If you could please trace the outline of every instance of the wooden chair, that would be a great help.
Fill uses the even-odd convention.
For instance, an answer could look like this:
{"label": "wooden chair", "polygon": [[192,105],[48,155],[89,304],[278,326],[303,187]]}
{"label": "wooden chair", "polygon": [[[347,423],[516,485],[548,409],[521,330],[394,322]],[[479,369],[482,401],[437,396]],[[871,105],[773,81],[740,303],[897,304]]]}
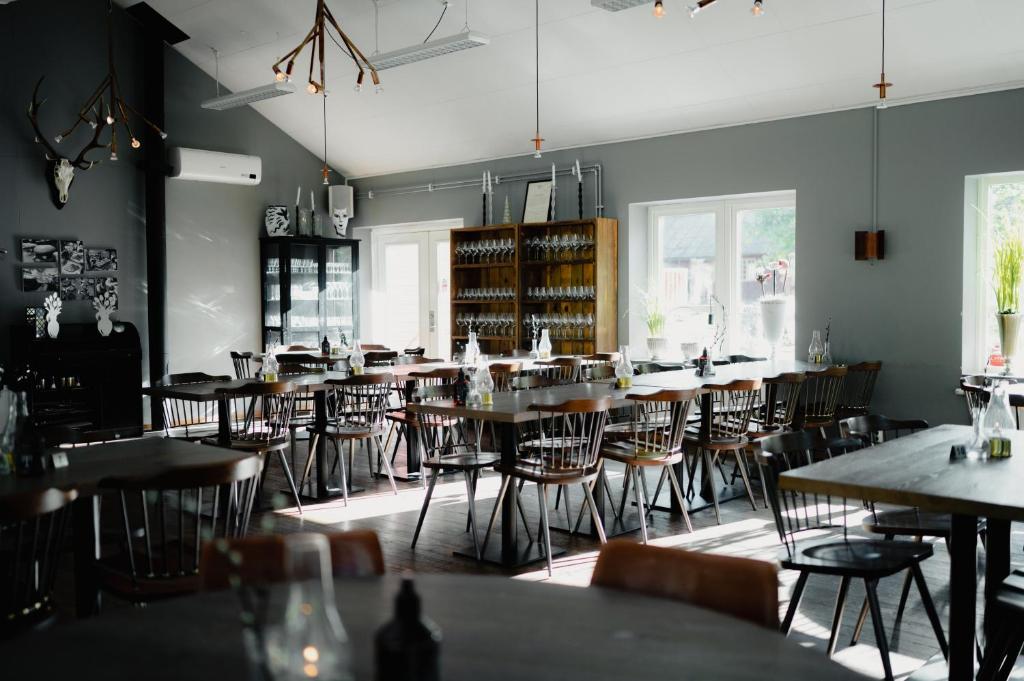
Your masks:
{"label": "wooden chair", "polygon": [[583,368],[584,380],[585,382],[601,381],[615,378],[615,367],[610,364],[593,364]]}
{"label": "wooden chair", "polygon": [[[201,402],[170,398],[163,398],[162,403],[164,415],[164,427],[165,437],[196,442],[217,433],[218,425],[217,402]],[[199,372],[166,375],[156,384],[163,386],[174,386],[219,381],[231,381],[230,375],[214,376]]]}
{"label": "wooden chair", "polygon": [[9,638],[31,630],[45,627],[55,619],[56,611],[53,593],[71,503],[78,496],[75,490],[61,490],[49,488],[0,496],[0,617],[0,639]]}
{"label": "wooden chair", "polygon": [[254,360],[252,352],[241,352],[231,351],[230,355],[233,365],[235,376],[238,380],[248,379],[252,377],[252,373],[251,366]]}
{"label": "wooden chair", "polygon": [[[342,490],[345,504],[348,503],[348,476],[353,470],[354,448],[357,441],[365,446],[371,476],[375,469],[372,459],[371,443],[378,453],[378,465],[383,464],[394,494],[398,494],[390,461],[386,455],[382,438],[384,431],[385,415],[394,378],[391,374],[363,374],[340,379],[328,379],[326,383],[331,387],[328,402],[332,407],[326,428],[320,431],[313,424],[307,427],[310,437],[309,455],[300,485],[300,489],[309,478],[315,456],[317,442],[321,437],[330,439],[334,446],[336,457],[331,469],[332,476],[335,465],[340,468]],[[344,441],[349,445],[347,474],[345,459],[340,447]]]}
{"label": "wooden chair", "polygon": [[[385,452],[390,451],[390,461],[393,467],[403,438],[413,437],[412,432],[418,425],[418,420],[415,415],[407,411],[403,402],[397,409],[388,410],[385,417],[389,424],[385,442]],[[410,372],[408,377],[416,381],[417,389],[442,385],[450,385],[458,378],[460,367],[440,367],[431,370]],[[395,436],[394,447],[391,446],[392,436]],[[404,390],[398,393],[404,396]],[[426,484],[425,476],[422,481]]]}
{"label": "wooden chair", "polygon": [[268,458],[276,454],[291,490],[300,515],[302,511],[301,501],[290,466],[283,452],[290,446],[291,424],[296,394],[294,384],[286,381],[268,383],[253,383],[235,388],[219,388],[216,392],[227,406],[230,435],[229,448],[258,453],[263,461],[263,472],[260,484],[261,490],[269,468]]}
{"label": "wooden chair", "polygon": [[[691,485],[699,458],[703,461],[704,475],[712,478],[720,463],[722,456],[731,452],[739,469],[747,495],[753,509],[757,509],[750,483],[745,452],[749,442],[748,431],[762,384],[760,379],[733,381],[727,384],[705,385],[705,389],[710,391],[710,414],[703,417],[710,425],[710,430],[706,433],[696,426],[688,430],[684,438],[685,445],[696,453],[691,465]],[[717,485],[712,479],[710,484],[717,523],[721,524]]]}
{"label": "wooden chair", "polygon": [[246,456],[233,461],[189,465],[148,477],[106,479],[100,484],[103,489],[119,497],[122,534],[117,550],[97,561],[100,583],[105,590],[137,604],[197,591],[200,587],[200,556],[202,543],[210,539],[242,537],[246,534],[257,493],[262,462],[260,456]]}
{"label": "wooden chair", "polygon": [[977,677],[977,681],[1006,681],[1012,673],[1024,646],[1024,571],[1014,570],[995,591],[994,597],[989,597],[987,608],[987,612],[998,612],[1000,617],[994,619],[993,630],[988,639],[983,659]]}
{"label": "wooden chair", "polygon": [[559,382],[548,376],[535,374],[523,375],[513,377],[510,382],[511,389],[515,391],[549,387],[559,385]]}
{"label": "wooden chair", "polygon": [[843,392],[845,380],[848,371],[846,366],[833,366],[821,371],[813,372],[808,372],[803,391],[804,395],[803,428],[821,428],[833,424],[836,419],[836,414]]}
{"label": "wooden chair", "polygon": [[375,367],[392,366],[395,360],[398,356],[398,352],[391,350],[372,350],[364,353],[365,362],[365,366],[370,367]]}
{"label": "wooden chair", "polygon": [[653,362],[639,362],[635,364],[635,373],[638,375],[644,375],[662,372],[672,370],[670,367]]}
{"label": "wooden chair", "polygon": [[[878,581],[907,570],[912,572],[928,617],[943,655],[949,654],[946,639],[919,564],[933,555],[932,545],[914,542],[857,539],[848,537],[845,519],[847,508],[846,499],[837,499],[837,507],[830,496],[781,490],[778,479],[782,472],[808,464],[813,458],[813,450],[825,450],[831,455],[857,450],[862,444],[854,438],[829,439],[815,433],[802,432],[769,436],[755,443],[759,463],[762,467],[778,534],[784,545],[779,562],[784,569],[797,570],[799,574],[781,629],[787,636],[810,574],[821,574],[841,577],[826,655],[831,657],[836,647],[843,610],[851,579],[864,580],[873,625],[886,679],[891,681],[893,677],[889,656],[889,648],[877,594]],[[808,539],[807,534],[819,535],[827,529],[840,529],[842,535]]]}
{"label": "wooden chair", "polygon": [[537,412],[537,420],[542,421],[540,446],[535,452],[537,461],[519,461],[512,465],[497,464],[494,469],[502,474],[502,485],[488,525],[483,548],[485,552],[488,538],[509,485],[518,480],[537,483],[541,521],[538,533],[547,559],[548,575],[552,574],[551,544],[548,517],[548,487],[579,484],[582,488],[601,542],[606,542],[602,521],[594,501],[590,484],[599,474],[599,453],[611,398],[604,397],[597,399],[582,399],[570,400],[557,405],[541,404],[530,404],[529,409]]}
{"label": "wooden chair", "polygon": [[420,355],[399,355],[394,359],[393,364],[397,366],[402,365],[438,364],[443,363],[445,360],[438,358],[427,358]]}
{"label": "wooden chair", "polygon": [[969,417],[973,419],[975,409],[987,405],[990,397],[990,393],[987,386],[988,379],[984,376],[962,376],[960,380],[960,387],[964,395]]}
{"label": "wooden chair", "polygon": [[513,382],[518,376],[522,368],[522,364],[518,362],[497,362],[489,365],[488,369],[491,375],[495,385],[494,392],[498,393],[503,392],[510,392],[513,388]]}
{"label": "wooden chair", "polygon": [[[763,380],[762,387],[751,423],[749,434],[751,439],[792,430],[797,413],[803,386],[807,374],[797,372],[784,374]],[[774,402],[774,408],[770,407]]]}
{"label": "wooden chair", "polygon": [[320,349],[315,347],[307,346],[300,344],[290,344],[279,349],[278,352],[294,352],[313,351],[317,351]]}
{"label": "wooden chair", "polygon": [[378,344],[364,343],[359,344],[360,349],[364,351],[364,353],[367,351],[386,351],[390,349],[387,346]]}
{"label": "wooden chair", "polygon": [[[621,518],[624,512],[629,486],[633,486],[634,500],[640,515],[642,540],[645,545],[648,540],[646,517],[652,510],[653,504],[667,478],[681,508],[688,531],[693,531],[685,500],[672,466],[684,460],[683,439],[687,424],[687,416],[697,392],[692,390],[662,390],[649,394],[629,394],[626,398],[633,401],[628,437],[603,445],[600,454],[603,459],[625,464],[625,485],[616,518]],[[640,471],[648,467],[660,468],[661,473],[654,498],[646,499],[647,489],[641,478]]]}
{"label": "wooden chair", "polygon": [[778,579],[775,564],[764,561],[671,548],[641,545],[617,539],[601,547],[590,585],[677,600],[722,613],[774,630],[778,630]]}
{"label": "wooden chair", "polygon": [[845,383],[844,392],[839,409],[844,417],[869,414],[873,394],[879,373],[882,367],[882,361],[869,361],[849,365]]}
{"label": "wooden chair", "polygon": [[[200,573],[204,591],[223,590],[231,587],[233,579],[240,579],[242,583],[275,583],[288,581],[286,535],[264,535],[232,539],[222,539],[204,543],[200,564]],[[376,532],[368,530],[326,533],[331,552],[332,573],[335,578],[363,578],[384,576],[385,568],[381,546]]]}
{"label": "wooden chair", "polygon": [[601,364],[613,366],[621,359],[620,353],[616,352],[599,352],[584,356],[583,355],[582,360],[591,362],[593,364]]}
{"label": "wooden chair", "polygon": [[421,347],[414,348],[407,348],[402,351],[402,356],[424,356],[425,352],[425,348]]}
{"label": "wooden chair", "polygon": [[[481,560],[481,550],[477,528],[475,494],[478,479],[481,471],[492,467],[501,459],[499,454],[480,451],[479,439],[472,440],[465,431],[462,423],[449,417],[417,412],[417,431],[420,438],[422,457],[421,464],[424,469],[430,471],[430,478],[414,534],[411,547],[415,548],[439,475],[443,472],[460,472],[464,478],[469,506],[469,525],[476,559]],[[454,398],[456,386],[448,384],[420,387],[417,396],[421,402]]]}
{"label": "wooden chair", "polygon": [[539,370],[541,374],[550,378],[560,384],[578,383],[581,372],[582,360],[578,357],[561,357],[556,359],[537,361],[534,366]]}

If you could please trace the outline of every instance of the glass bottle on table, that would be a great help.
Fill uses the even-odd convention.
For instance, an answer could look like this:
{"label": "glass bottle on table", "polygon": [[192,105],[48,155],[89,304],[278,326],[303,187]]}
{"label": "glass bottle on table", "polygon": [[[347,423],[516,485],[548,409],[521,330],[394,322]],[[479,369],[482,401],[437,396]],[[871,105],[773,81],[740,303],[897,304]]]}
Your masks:
{"label": "glass bottle on table", "polygon": [[623,389],[632,387],[632,382],[634,369],[629,358],[629,347],[625,345],[619,347],[619,358],[615,366],[616,384],[618,388]]}
{"label": "glass bottle on table", "polygon": [[1016,429],[1016,420],[1014,416],[1005,382],[1000,381],[996,384],[992,391],[984,418],[984,429],[988,456],[992,458],[1005,458],[1010,456],[1011,450],[1011,442],[1009,434]]}
{"label": "glass bottle on table", "polygon": [[493,404],[493,393],[495,385],[489,370],[489,366],[485,358],[481,355],[478,360],[475,378],[477,386],[477,390],[481,399],[481,405],[485,406],[489,406]]}
{"label": "glass bottle on table", "polygon": [[264,382],[276,382],[278,378],[279,364],[276,358],[276,344],[271,344],[267,347],[260,376]]}
{"label": "glass bottle on table", "polygon": [[360,341],[356,339],[353,344],[353,348],[349,358],[349,363],[352,375],[360,375],[364,373],[365,361],[365,357],[361,347]]}
{"label": "glass bottle on table", "polygon": [[814,364],[821,364],[823,360],[824,348],[821,338],[820,330],[814,330],[812,334],[812,339],[808,349],[808,362]]}
{"label": "glass bottle on table", "polygon": [[541,338],[537,348],[539,359],[550,359],[552,354],[552,344],[551,342],[548,328],[543,328],[541,331]]}

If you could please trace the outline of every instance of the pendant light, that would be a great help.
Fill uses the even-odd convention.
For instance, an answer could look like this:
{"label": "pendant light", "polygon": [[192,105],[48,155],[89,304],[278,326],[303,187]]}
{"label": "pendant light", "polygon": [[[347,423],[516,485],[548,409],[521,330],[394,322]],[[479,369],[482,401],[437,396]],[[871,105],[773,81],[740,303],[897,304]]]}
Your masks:
{"label": "pendant light", "polygon": [[539,114],[540,110],[539,79],[539,0],[535,0],[535,73],[536,121],[535,136],[533,140],[535,147],[534,158],[542,158],[542,143],[544,140],[540,135],[540,118]]}
{"label": "pendant light", "polygon": [[887,82],[885,71],[885,28],[886,0],[882,0],[882,21],[881,44],[881,73],[879,81],[872,86],[878,90],[879,94],[879,102],[876,108],[883,109],[887,108],[887,89],[893,86],[892,82]]}
{"label": "pendant light", "polygon": [[654,4],[654,8],[653,13],[656,18],[663,18],[665,15],[665,11],[664,7],[663,0],[656,0]]}
{"label": "pendant light", "polygon": [[753,5],[751,9],[751,14],[755,16],[762,16],[765,12],[763,0],[754,0]]}
{"label": "pendant light", "polygon": [[328,144],[327,135],[327,119],[326,100],[327,94],[324,90],[322,94],[323,100],[323,123],[324,151],[322,172],[322,185],[329,185],[329,180],[330,170],[327,159],[327,148]]}

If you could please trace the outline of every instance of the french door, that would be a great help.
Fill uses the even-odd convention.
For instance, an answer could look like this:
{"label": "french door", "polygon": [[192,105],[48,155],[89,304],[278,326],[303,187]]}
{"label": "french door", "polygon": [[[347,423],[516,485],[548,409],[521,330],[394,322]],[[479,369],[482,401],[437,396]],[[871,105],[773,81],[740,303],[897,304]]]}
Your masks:
{"label": "french door", "polygon": [[429,357],[450,358],[450,264],[449,227],[428,229],[374,230],[372,236],[373,262],[373,285],[372,338],[365,339],[399,351],[409,348],[423,347]]}

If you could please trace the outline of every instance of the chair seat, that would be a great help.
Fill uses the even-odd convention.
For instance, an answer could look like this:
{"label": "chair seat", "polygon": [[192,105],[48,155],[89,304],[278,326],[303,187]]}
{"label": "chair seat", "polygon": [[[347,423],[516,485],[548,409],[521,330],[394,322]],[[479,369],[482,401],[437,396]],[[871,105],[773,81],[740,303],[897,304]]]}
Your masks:
{"label": "chair seat", "polygon": [[184,440],[191,442],[198,442],[210,436],[215,436],[219,433],[218,424],[214,423],[202,424],[190,425],[187,428],[183,426],[166,429],[166,436],[172,439]]}
{"label": "chair seat", "polygon": [[288,437],[282,436],[281,437],[265,440],[231,440],[228,446],[232,449],[236,449],[245,451],[264,452],[274,451],[285,448],[289,445]]}
{"label": "chair seat", "polygon": [[533,464],[520,460],[514,465],[510,466],[503,464],[499,461],[494,467],[497,472],[536,483],[565,485],[587,482],[597,477],[599,470],[596,466],[587,469],[555,470],[544,469],[540,464]]}
{"label": "chair seat", "polygon": [[588,438],[564,437],[546,437],[533,439],[519,444],[519,450],[522,452],[535,452],[543,450],[548,451],[562,449],[578,448],[587,442]]}
{"label": "chair seat", "polygon": [[749,443],[749,438],[745,435],[727,438],[717,438],[713,436],[710,438],[704,438],[698,433],[694,433],[688,428],[684,435],[684,442],[692,446],[696,446],[704,449],[715,450],[733,450],[745,448]]}
{"label": "chair seat", "polygon": [[950,536],[951,520],[950,514],[922,511],[911,508],[880,511],[876,512],[873,517],[869,516],[864,519],[863,524],[864,529],[875,534],[905,536],[922,536],[947,538]]}
{"label": "chair seat", "polygon": [[895,574],[907,569],[912,565],[930,557],[934,551],[929,543],[898,541],[830,538],[815,542],[797,542],[797,555],[791,556],[784,548],[779,557],[779,562],[783,568],[818,574],[843,575],[854,577],[879,578]]}
{"label": "chair seat", "polygon": [[470,454],[446,456],[438,459],[424,459],[421,463],[422,467],[429,469],[470,470],[494,467],[500,460],[500,455],[492,452],[482,452],[478,454]]}
{"label": "chair seat", "polygon": [[338,425],[329,424],[323,429],[317,429],[314,425],[307,426],[306,430],[311,433],[317,434],[334,439],[365,439],[376,436],[383,435],[383,430],[380,426],[374,427],[359,425],[338,426]]}
{"label": "chair seat", "polygon": [[[136,602],[156,600],[195,593],[201,589],[201,578],[197,573],[166,577],[140,577],[135,581],[128,570],[113,562],[104,560],[96,562],[96,572],[102,588],[124,599]],[[143,565],[144,556],[136,554],[137,565]]]}
{"label": "chair seat", "polygon": [[600,452],[601,457],[622,463],[637,466],[659,466],[670,465],[680,462],[683,457],[682,452],[654,452],[638,449],[629,443],[617,443],[604,445]]}

